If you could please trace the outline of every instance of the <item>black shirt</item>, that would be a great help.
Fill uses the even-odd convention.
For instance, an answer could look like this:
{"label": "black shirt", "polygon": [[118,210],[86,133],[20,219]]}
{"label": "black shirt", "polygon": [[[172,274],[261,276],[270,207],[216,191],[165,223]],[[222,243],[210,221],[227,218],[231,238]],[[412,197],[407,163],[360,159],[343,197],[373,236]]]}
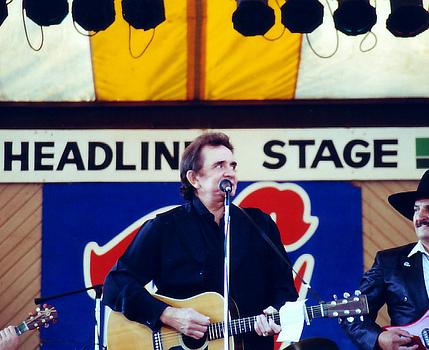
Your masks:
{"label": "black shirt", "polygon": [[214,291],[223,294],[224,278],[224,267],[225,245],[224,220],[222,219],[219,225],[215,222],[214,215],[208,211],[208,210],[199,200],[195,198],[192,203],[193,209],[198,216],[199,222],[201,226],[201,231],[204,242],[206,256],[207,256],[206,262],[204,268],[204,283],[207,288],[207,291]]}
{"label": "black shirt", "polygon": [[[208,291],[215,291],[223,295],[223,224],[217,225],[212,215],[196,197],[193,201],[162,214],[144,224],[127,250],[110,272],[105,280],[103,299],[104,303],[116,311],[120,311],[128,318],[144,324],[152,328],[157,328],[160,324],[159,317],[168,304],[151,296],[143,287],[152,280],[157,287],[159,294],[178,299],[190,298]],[[277,309],[287,301],[296,300],[297,296],[290,268],[272,250],[244,213],[237,206],[231,205],[230,262],[230,295],[234,300],[240,312],[239,318],[258,315],[265,308],[271,305]],[[277,227],[268,215],[256,208],[247,208],[247,212],[287,258]],[[273,337],[259,337],[253,332],[245,335],[245,350],[273,350]],[[210,315],[209,308],[199,312]]]}

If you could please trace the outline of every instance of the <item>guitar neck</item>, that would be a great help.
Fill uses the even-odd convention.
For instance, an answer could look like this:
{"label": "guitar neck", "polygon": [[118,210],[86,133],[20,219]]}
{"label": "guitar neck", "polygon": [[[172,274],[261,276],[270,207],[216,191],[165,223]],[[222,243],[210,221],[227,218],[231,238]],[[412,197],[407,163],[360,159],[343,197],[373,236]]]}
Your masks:
{"label": "guitar neck", "polygon": [[328,315],[325,308],[325,304],[319,304],[321,305],[310,306],[306,307],[306,313],[309,321],[311,321],[313,319],[323,317],[328,317]]}
{"label": "guitar neck", "polygon": [[21,335],[27,331],[29,331],[30,330],[26,323],[27,322],[23,322],[13,328],[15,328],[15,331],[17,335]]}
{"label": "guitar neck", "polygon": [[[253,331],[257,316],[248,317],[232,320],[228,323],[229,335],[232,336],[239,335]],[[218,323],[213,323],[208,326],[208,340],[213,340],[218,339],[224,337],[224,322],[216,322]],[[324,312],[323,305],[312,306],[306,307],[306,310],[309,320],[320,317],[326,317]],[[267,315],[268,320],[273,319],[275,323],[280,324],[280,316],[278,312],[272,313],[274,314]]]}
{"label": "guitar neck", "polygon": [[[230,336],[238,335],[254,331],[254,327],[256,320],[256,316],[251,316],[253,317],[249,317],[231,320],[228,325],[229,333]],[[208,326],[208,340],[213,340],[225,337],[224,336],[224,322],[216,322],[218,323],[213,323]],[[278,313],[276,313],[267,317],[273,319],[277,323],[279,323],[280,318]]]}

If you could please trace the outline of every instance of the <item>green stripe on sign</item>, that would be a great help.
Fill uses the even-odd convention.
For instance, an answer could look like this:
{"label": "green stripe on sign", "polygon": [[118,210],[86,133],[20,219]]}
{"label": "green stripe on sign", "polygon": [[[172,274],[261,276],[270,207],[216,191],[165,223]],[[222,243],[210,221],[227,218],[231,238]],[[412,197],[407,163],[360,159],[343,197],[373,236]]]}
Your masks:
{"label": "green stripe on sign", "polygon": [[417,157],[422,156],[429,156],[429,138],[416,138],[416,155]]}

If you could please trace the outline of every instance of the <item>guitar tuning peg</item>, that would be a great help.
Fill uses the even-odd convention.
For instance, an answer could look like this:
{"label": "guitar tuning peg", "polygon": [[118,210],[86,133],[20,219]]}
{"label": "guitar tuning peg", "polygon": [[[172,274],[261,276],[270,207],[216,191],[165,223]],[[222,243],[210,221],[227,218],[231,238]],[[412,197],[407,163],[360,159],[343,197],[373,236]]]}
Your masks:
{"label": "guitar tuning peg", "polygon": [[348,317],[347,320],[350,324],[351,323],[354,321],[354,317]]}
{"label": "guitar tuning peg", "polygon": [[360,318],[359,318],[362,323],[364,320],[364,316],[362,315],[361,314]]}
{"label": "guitar tuning peg", "polygon": [[338,298],[339,297],[335,294],[333,294],[333,299],[336,301]]}
{"label": "guitar tuning peg", "polygon": [[347,292],[344,292],[343,294],[344,298],[349,298],[350,296],[351,295]]}
{"label": "guitar tuning peg", "polygon": [[360,290],[355,290],[354,293],[355,296],[360,296],[362,294]]}

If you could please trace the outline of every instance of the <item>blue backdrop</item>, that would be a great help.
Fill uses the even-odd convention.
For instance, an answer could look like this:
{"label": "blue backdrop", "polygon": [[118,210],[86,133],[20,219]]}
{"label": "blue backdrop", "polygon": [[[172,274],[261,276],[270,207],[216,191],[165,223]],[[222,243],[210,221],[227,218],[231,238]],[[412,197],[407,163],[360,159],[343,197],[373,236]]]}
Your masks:
{"label": "blue backdrop", "polygon": [[[45,184],[43,192],[42,265],[42,295],[47,296],[85,288],[83,268],[83,252],[87,243],[93,241],[102,246],[134,222],[145,215],[161,207],[174,204],[182,204],[178,183],[81,183],[77,184]],[[363,270],[361,214],[361,190],[349,183],[339,182],[301,182],[297,184],[306,191],[311,201],[311,215],[318,217],[319,223],[317,229],[312,238],[296,251],[289,253],[292,262],[305,253],[312,254],[315,260],[314,272],[311,282],[313,289],[319,293],[323,300],[332,300],[332,294],[340,294],[344,291],[353,291],[358,284]],[[42,332],[42,338],[45,350],[94,349],[94,300],[89,297],[87,293],[79,293],[50,301],[59,311],[59,323]],[[320,336],[331,338],[336,341],[342,350],[351,350],[355,348],[339,329],[337,319],[315,319],[310,326],[305,326],[303,337]],[[318,302],[310,297],[306,305],[313,305]],[[240,182],[238,192],[250,184]]]}

